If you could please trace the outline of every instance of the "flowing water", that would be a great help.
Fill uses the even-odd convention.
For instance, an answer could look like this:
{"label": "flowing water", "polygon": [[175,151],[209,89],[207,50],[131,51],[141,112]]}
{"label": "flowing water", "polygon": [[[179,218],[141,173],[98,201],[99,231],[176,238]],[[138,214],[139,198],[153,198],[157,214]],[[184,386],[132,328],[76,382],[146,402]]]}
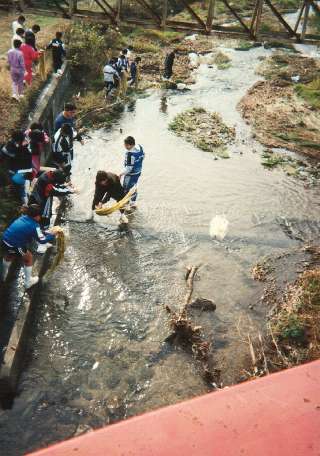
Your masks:
{"label": "flowing water", "polygon": [[[318,236],[318,215],[319,187],[305,189],[302,182],[287,176],[280,170],[267,171],[260,163],[262,147],[254,141],[250,130],[236,109],[237,103],[258,78],[254,71],[261,58],[272,52],[257,47],[247,53],[222,48],[232,59],[232,67],[222,72],[203,63],[196,71],[197,81],[190,92],[152,91],[148,96],[131,103],[111,130],[93,131],[85,146],[77,146],[72,177],[81,194],[72,198],[72,206],[67,210],[65,227],[70,237],[65,260],[41,291],[38,304],[37,322],[30,345],[30,360],[20,382],[20,394],[11,410],[0,413],[1,445],[5,455],[15,455],[70,436],[79,431],[204,393],[208,390],[189,354],[164,342],[170,333],[165,305],[178,309],[185,293],[184,271],[187,265],[202,265],[195,284],[195,295],[213,299],[217,305],[216,312],[196,316],[215,348],[217,366],[221,368],[223,385],[239,380],[241,370],[246,364],[248,352],[244,339],[249,327],[261,328],[266,310],[258,300],[263,286],[251,279],[250,268],[264,256],[280,254],[299,245],[299,241],[288,236],[282,228],[281,219],[308,238]],[[146,155],[139,191],[139,208],[131,218],[128,230],[119,230],[118,215],[88,221],[96,171],[100,169],[121,172],[124,153],[123,138],[130,134],[143,144]],[[215,160],[213,155],[197,149],[168,130],[168,123],[179,112],[196,105],[219,112],[227,124],[236,126],[237,140],[229,149],[231,158],[227,160]],[[228,226],[224,238],[214,239],[210,236],[211,220],[218,215]]]}

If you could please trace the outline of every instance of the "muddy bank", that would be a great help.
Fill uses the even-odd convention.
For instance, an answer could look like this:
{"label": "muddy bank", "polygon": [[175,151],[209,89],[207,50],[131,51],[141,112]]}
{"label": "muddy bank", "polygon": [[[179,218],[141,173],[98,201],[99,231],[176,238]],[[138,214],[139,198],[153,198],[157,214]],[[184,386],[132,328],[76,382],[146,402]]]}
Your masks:
{"label": "muddy bank", "polygon": [[252,269],[254,279],[265,283],[264,291],[261,300],[270,309],[266,320],[266,326],[264,335],[249,335],[252,368],[248,377],[256,377],[296,366],[303,363],[315,360],[320,358],[320,332],[319,328],[320,314],[319,310],[320,300],[320,251],[317,245],[307,244],[299,248],[280,256],[266,259]]}
{"label": "muddy bank", "polygon": [[318,108],[299,95],[299,90],[302,86],[318,79],[320,75],[320,65],[317,60],[296,54],[289,54],[277,53],[264,61],[257,72],[266,77],[267,81],[259,81],[249,90],[238,106],[243,116],[252,127],[257,140],[269,147],[278,147],[285,148],[291,151],[302,153],[315,158],[320,158],[320,137],[319,133],[320,119]]}

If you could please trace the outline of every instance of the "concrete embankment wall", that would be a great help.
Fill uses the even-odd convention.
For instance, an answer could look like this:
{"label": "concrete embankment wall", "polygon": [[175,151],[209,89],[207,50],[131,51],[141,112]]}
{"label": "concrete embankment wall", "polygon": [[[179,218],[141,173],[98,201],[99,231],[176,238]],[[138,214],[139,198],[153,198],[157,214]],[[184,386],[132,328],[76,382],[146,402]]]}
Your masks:
{"label": "concrete embankment wall", "polygon": [[[21,292],[22,296],[16,318],[10,333],[9,341],[6,347],[0,347],[0,350],[5,350],[3,358],[3,362],[0,368],[0,406],[9,407],[12,400],[16,392],[19,376],[23,368],[28,336],[30,328],[33,324],[37,291],[38,285],[26,293]],[[45,129],[51,136],[53,131],[54,120],[57,115],[62,109],[71,85],[71,80],[70,71],[68,65],[64,63],[62,76],[58,78],[53,76],[44,89],[37,100],[35,108],[30,114],[29,119],[29,123],[36,122],[40,122],[44,125]],[[34,267],[39,272],[47,260],[49,253],[42,256],[36,257]],[[47,146],[42,159],[43,165],[47,162],[51,149],[51,145]],[[9,310],[12,303],[11,302],[1,303]],[[7,285],[8,286],[18,286],[18,281]],[[10,292],[4,295],[10,295]]]}

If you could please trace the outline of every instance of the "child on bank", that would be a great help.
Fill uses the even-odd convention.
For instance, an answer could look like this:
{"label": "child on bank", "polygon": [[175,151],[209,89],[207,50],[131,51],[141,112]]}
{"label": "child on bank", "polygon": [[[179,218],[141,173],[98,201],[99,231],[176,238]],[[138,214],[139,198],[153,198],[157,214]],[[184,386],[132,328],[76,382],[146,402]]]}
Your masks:
{"label": "child on bank", "polygon": [[24,83],[23,85],[25,71],[25,67],[24,58],[23,54],[20,49],[22,44],[20,40],[14,40],[12,49],[8,51],[8,63],[10,67],[10,72],[12,83],[12,92],[13,90],[12,98],[18,101],[23,97]]}
{"label": "child on bank", "polygon": [[33,63],[37,60],[41,54],[41,52],[40,51],[36,51],[33,47],[33,42],[31,37],[26,36],[25,41],[26,42],[21,45],[21,50],[23,55],[25,66],[25,74],[24,79],[28,85],[32,84],[33,73],[32,72],[32,67]]}
{"label": "child on bank", "polygon": [[61,69],[63,62],[64,58],[66,55],[65,46],[62,40],[62,36],[63,36],[62,32],[56,32],[56,37],[50,41],[49,46],[48,44],[47,49],[52,49],[52,55],[54,72],[57,77],[61,74]]}

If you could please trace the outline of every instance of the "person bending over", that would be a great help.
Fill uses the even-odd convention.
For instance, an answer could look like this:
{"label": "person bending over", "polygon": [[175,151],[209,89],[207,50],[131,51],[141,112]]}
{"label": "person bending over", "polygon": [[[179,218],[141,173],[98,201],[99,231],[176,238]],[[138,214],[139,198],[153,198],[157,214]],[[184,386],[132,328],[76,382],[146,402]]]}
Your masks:
{"label": "person bending over", "polygon": [[33,240],[37,240],[39,243],[44,244],[51,242],[56,238],[52,233],[44,233],[41,229],[39,223],[41,213],[41,209],[37,204],[33,204],[26,208],[26,214],[21,216],[17,219],[7,228],[3,234],[1,244],[1,250],[3,251],[2,274],[2,281],[6,280],[11,263],[16,258],[22,258],[24,266],[24,275],[25,279],[24,284],[25,288],[29,289],[39,281],[39,276],[32,276],[32,272],[33,256],[28,247]]}
{"label": "person bending over", "polygon": [[[42,173],[38,179],[29,198],[28,204],[38,204],[41,209],[41,226],[45,229],[49,228],[52,215],[52,211],[53,197],[55,196],[60,197],[75,193],[72,187],[64,185],[66,181],[66,176],[64,172],[60,170],[55,170]],[[44,253],[41,249],[39,253]]]}
{"label": "person bending over", "polygon": [[[103,171],[98,171],[96,176],[95,187],[95,191],[94,198],[92,204],[92,210],[98,209],[102,208],[102,205],[107,202],[112,198],[116,201],[123,199],[126,193],[123,188],[120,182],[120,178],[116,175],[112,173]],[[124,213],[125,211],[121,208],[120,223],[128,223],[128,220]]]}

